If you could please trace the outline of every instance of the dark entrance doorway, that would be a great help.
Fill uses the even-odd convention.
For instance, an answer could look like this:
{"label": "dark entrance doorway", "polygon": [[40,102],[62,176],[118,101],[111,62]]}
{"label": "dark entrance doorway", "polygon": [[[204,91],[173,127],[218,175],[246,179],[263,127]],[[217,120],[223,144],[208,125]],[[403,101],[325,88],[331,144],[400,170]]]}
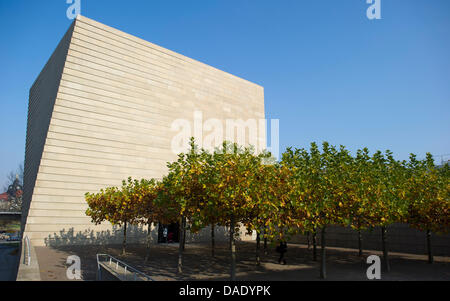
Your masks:
{"label": "dark entrance doorway", "polygon": [[173,223],[169,225],[164,225],[160,223],[159,222],[158,231],[158,243],[179,243],[179,223]]}

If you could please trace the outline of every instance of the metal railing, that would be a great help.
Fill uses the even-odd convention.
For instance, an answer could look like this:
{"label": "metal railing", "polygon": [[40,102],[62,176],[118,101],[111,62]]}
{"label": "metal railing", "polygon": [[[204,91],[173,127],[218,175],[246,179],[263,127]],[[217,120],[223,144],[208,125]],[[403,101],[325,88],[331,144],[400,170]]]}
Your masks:
{"label": "metal railing", "polygon": [[25,236],[24,241],[24,264],[29,266],[31,263],[31,254],[30,241],[28,237],[29,236]]}
{"label": "metal railing", "polygon": [[[98,264],[97,280],[102,281],[101,268],[101,263],[104,263],[117,273],[117,278],[122,281],[155,281],[151,277],[143,273],[120,260],[113,257],[107,254],[97,254],[97,266]],[[123,267],[124,271],[123,277],[119,276],[120,271],[118,267]]]}

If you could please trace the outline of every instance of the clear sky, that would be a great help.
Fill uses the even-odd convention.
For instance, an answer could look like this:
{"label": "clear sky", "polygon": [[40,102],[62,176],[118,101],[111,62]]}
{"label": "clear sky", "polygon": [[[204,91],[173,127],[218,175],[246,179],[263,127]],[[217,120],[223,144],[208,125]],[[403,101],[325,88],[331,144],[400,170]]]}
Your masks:
{"label": "clear sky", "polygon": [[[81,0],[83,15],[264,86],[267,118],[280,118],[280,145],[283,151],[287,146],[306,147],[313,141],[345,145],[352,151],[367,146],[371,151],[391,149],[398,159],[407,159],[410,152],[424,158],[426,151],[436,155],[450,153],[450,0],[381,0],[381,20],[370,20],[365,16],[368,5],[365,0],[170,0]],[[7,172],[15,169],[24,159],[28,95],[29,89],[72,21],[66,18],[67,0],[0,0],[0,109],[1,115],[0,146],[0,188],[5,181]]]}

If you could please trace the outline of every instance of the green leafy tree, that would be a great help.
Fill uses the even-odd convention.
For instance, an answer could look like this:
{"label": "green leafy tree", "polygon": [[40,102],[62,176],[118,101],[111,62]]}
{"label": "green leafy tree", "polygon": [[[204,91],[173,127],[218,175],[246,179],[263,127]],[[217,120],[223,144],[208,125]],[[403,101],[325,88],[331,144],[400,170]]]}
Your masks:
{"label": "green leafy tree", "polygon": [[352,167],[350,172],[350,176],[353,180],[353,189],[354,197],[346,199],[350,202],[345,204],[344,208],[350,227],[358,232],[358,244],[359,256],[362,256],[363,251],[362,242],[362,235],[361,231],[366,230],[373,226],[371,218],[372,216],[372,209],[371,205],[374,199],[373,194],[374,190],[372,186],[372,163],[371,163],[368,149],[366,148],[357,151],[357,154],[353,161]]}
{"label": "green leafy tree", "polygon": [[146,263],[150,257],[151,234],[151,225],[166,220],[168,215],[167,210],[162,204],[158,202],[158,198],[160,189],[160,183],[153,179],[149,180],[141,179],[140,181],[134,180],[130,183],[127,189],[128,194],[135,210],[134,214],[138,223],[143,225],[147,225],[148,229],[147,234],[147,250],[145,260]]}
{"label": "green leafy tree", "polygon": [[252,150],[247,148],[243,149],[236,144],[232,144],[224,143],[222,149],[214,152],[213,157],[217,171],[217,176],[212,184],[210,194],[216,202],[218,213],[223,223],[229,227],[231,268],[230,273],[231,280],[236,280],[236,247],[235,240],[239,233],[239,223],[246,218],[246,202],[250,201],[250,189],[251,183],[250,179],[251,171],[249,167],[253,161]]}
{"label": "green leafy tree", "polygon": [[[311,204],[314,202],[320,187],[318,177],[315,177],[316,170],[313,167],[312,155],[306,149],[296,149],[288,148],[284,154],[283,152],[281,164],[286,167],[292,172],[291,183],[293,190],[291,201],[292,206],[291,215],[297,231],[302,232],[312,233],[313,247],[313,261],[317,261],[317,247],[316,232],[317,226],[316,221],[318,212],[312,208]],[[316,156],[315,161],[316,166],[321,164],[317,159],[318,149],[317,144],[312,143],[311,147],[312,153]]]}
{"label": "green leafy tree", "polygon": [[205,176],[205,171],[206,167],[205,163],[208,156],[206,152],[198,149],[193,138],[190,143],[191,149],[186,153],[179,154],[177,161],[168,164],[169,171],[167,176],[163,178],[163,183],[166,188],[166,197],[165,195],[166,204],[175,203],[175,205],[168,205],[174,208],[178,208],[181,238],[180,242],[178,268],[178,272],[182,273],[183,257],[183,253],[185,242],[185,235],[187,220],[191,225],[191,231],[194,233],[203,228],[205,219],[202,215],[207,200]]}
{"label": "green leafy tree", "polygon": [[93,194],[89,193],[85,193],[85,199],[87,202],[89,207],[86,211],[86,215],[90,216],[92,220],[95,224],[99,224],[105,221],[107,221],[114,225],[123,226],[123,233],[122,254],[126,254],[127,229],[127,225],[137,223],[136,204],[133,200],[132,192],[133,182],[131,178],[128,178],[128,181],[123,180],[121,189],[114,187],[110,187],[100,191],[100,193]]}
{"label": "green leafy tree", "polygon": [[450,225],[450,194],[449,167],[446,165],[440,169],[435,167],[433,157],[428,153],[426,159],[422,161],[418,161],[415,155],[411,154],[409,163],[409,177],[407,182],[406,197],[409,201],[408,216],[408,224],[412,227],[426,232],[427,247],[428,255],[428,262],[433,264],[433,259],[431,239],[431,233],[447,233]]}
{"label": "green leafy tree", "polygon": [[382,248],[385,267],[386,271],[390,271],[390,267],[388,254],[387,237],[388,226],[394,223],[400,223],[405,221],[408,206],[407,201],[404,197],[404,192],[405,170],[402,163],[394,160],[392,153],[388,150],[384,156],[379,150],[372,156],[373,172],[372,179],[375,192],[371,210],[373,211],[373,224],[381,228]]}

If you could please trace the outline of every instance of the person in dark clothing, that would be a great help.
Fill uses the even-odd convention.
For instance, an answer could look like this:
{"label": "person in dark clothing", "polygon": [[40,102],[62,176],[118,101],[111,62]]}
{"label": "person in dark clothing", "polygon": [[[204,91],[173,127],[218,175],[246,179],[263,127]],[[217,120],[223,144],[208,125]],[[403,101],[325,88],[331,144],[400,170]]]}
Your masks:
{"label": "person in dark clothing", "polygon": [[276,249],[277,252],[281,254],[280,255],[278,262],[281,264],[282,262],[285,266],[286,264],[286,260],[284,259],[284,255],[287,251],[287,242],[285,242],[281,241],[279,246]]}

